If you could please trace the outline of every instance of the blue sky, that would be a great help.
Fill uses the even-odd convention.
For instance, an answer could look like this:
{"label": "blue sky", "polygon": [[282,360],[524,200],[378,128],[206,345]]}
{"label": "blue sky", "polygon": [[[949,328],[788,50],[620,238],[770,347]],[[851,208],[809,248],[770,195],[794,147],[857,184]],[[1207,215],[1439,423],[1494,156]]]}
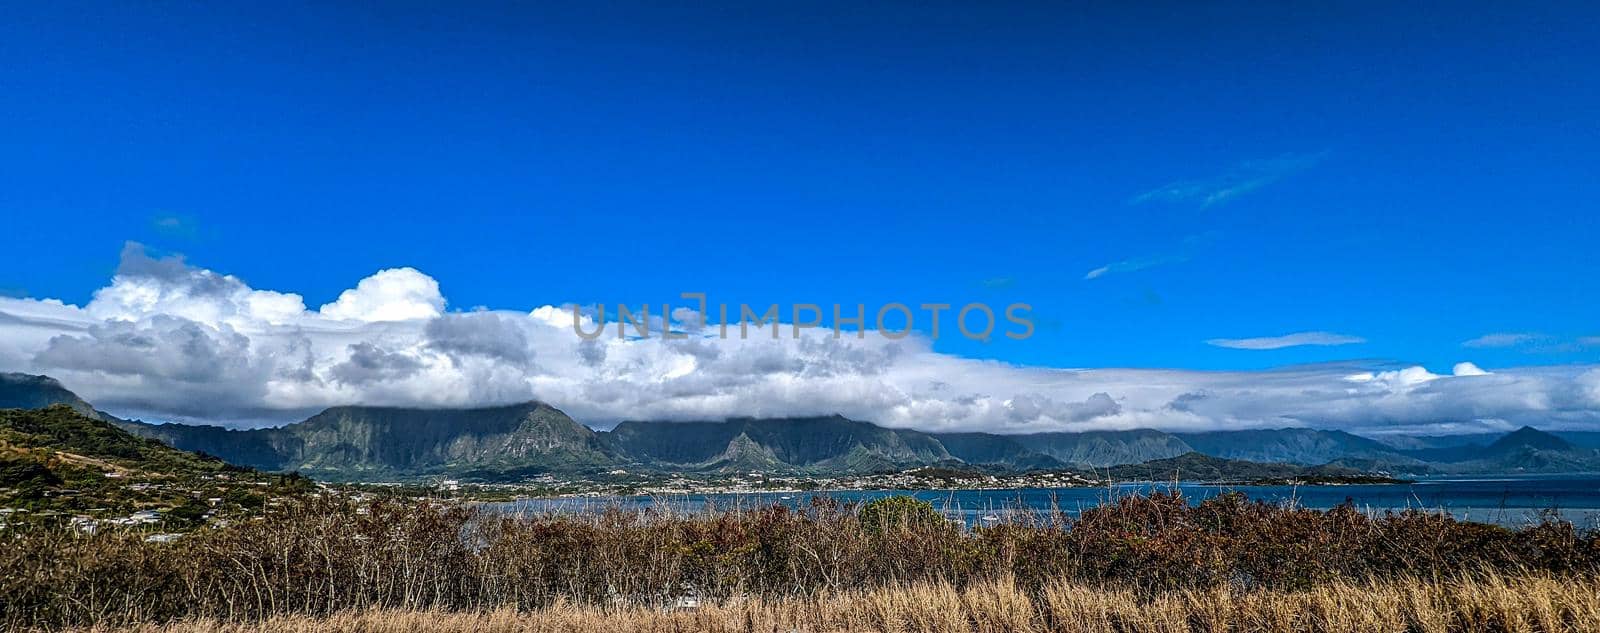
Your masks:
{"label": "blue sky", "polygon": [[[907,4],[736,5],[664,8],[639,4],[257,7],[49,3],[0,9],[0,211],[1,287],[7,295],[85,303],[114,274],[125,241],[321,305],[378,269],[411,266],[438,280],[451,308],[525,310],[560,303],[659,303],[693,290],[730,303],[1030,302],[1040,330],[1028,341],[939,339],[937,352],[1025,365],[1241,370],[1346,360],[1447,369],[1465,359],[1486,367],[1582,364],[1599,359],[1600,263],[1600,177],[1600,10],[1584,3],[1281,6],[1106,3],[1100,6]],[[1366,342],[1259,350],[1206,343],[1310,332]]]}

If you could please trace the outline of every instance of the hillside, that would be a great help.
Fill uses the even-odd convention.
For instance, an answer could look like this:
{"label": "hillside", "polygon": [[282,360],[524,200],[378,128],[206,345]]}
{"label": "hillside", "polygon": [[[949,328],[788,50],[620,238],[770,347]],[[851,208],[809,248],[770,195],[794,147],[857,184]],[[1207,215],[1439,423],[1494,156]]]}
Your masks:
{"label": "hillside", "polygon": [[933,435],[946,449],[952,457],[965,463],[997,469],[1019,471],[1065,469],[1069,464],[1029,447],[1031,436],[1010,436],[976,432],[964,433],[941,433]]}
{"label": "hillside", "polygon": [[1384,459],[1401,462],[1409,461],[1406,456],[1389,446],[1374,440],[1341,431],[1294,428],[1180,433],[1174,434],[1198,452],[1220,458],[1268,463],[1287,463],[1305,465],[1316,465],[1343,458],[1365,458]]}
{"label": "hillside", "polygon": [[1508,473],[1531,472],[1571,472],[1600,470],[1600,450],[1576,446],[1556,435],[1525,426],[1507,434],[1481,449],[1462,454],[1463,459],[1447,466],[1453,470],[1461,472],[1499,472]]}
{"label": "hillside", "polygon": [[0,409],[0,442],[16,455],[26,452],[47,455],[49,459],[63,463],[100,464],[106,469],[137,470],[172,474],[211,473],[229,469],[222,460],[175,449],[157,440],[134,436],[103,420],[86,416],[68,405],[55,404],[41,409]]}
{"label": "hillside", "polygon": [[773,419],[736,419],[719,422],[654,423],[625,421],[603,436],[605,443],[639,463],[653,466],[694,470],[739,470],[751,467],[809,472],[872,472],[948,462],[955,459],[938,438],[912,430],[890,429],[837,416],[825,417]]}
{"label": "hillside", "polygon": [[116,420],[112,423],[131,434],[158,440],[176,448],[219,456],[233,464],[266,471],[292,470],[296,465],[291,457],[295,453],[286,447],[291,444],[283,434],[258,430],[241,431],[206,425],[150,424],[137,421]]}
{"label": "hillside", "polygon": [[1541,431],[1529,426],[1525,426],[1503,436],[1487,446],[1484,452],[1485,456],[1506,455],[1525,450],[1544,451],[1569,451],[1575,448],[1572,444],[1555,435]]}
{"label": "hillside", "polygon": [[1401,480],[1372,475],[1365,471],[1338,465],[1327,465],[1310,467],[1283,463],[1264,463],[1220,458],[1191,452],[1177,457],[1155,460],[1139,464],[1114,466],[1099,472],[1115,481],[1200,481],[1210,483],[1256,484],[1317,483],[1395,483]]}
{"label": "hillside", "polygon": [[1407,456],[1431,466],[1435,471],[1460,474],[1586,472],[1600,471],[1600,433],[1579,431],[1551,433],[1525,426],[1509,433],[1497,434],[1480,433],[1454,436],[1429,436],[1384,438],[1385,443],[1398,448]]}
{"label": "hillside", "polygon": [[1170,433],[1148,429],[1137,429],[1125,431],[1093,431],[1073,433],[1043,433],[1014,436],[1018,443],[1058,461],[1078,467],[1103,467],[1121,464],[1132,464],[1182,455],[1195,450],[1186,443]]}
{"label": "hillside", "polygon": [[53,378],[47,376],[16,373],[0,373],[0,408],[35,409],[57,404],[64,404],[83,415],[97,418],[100,414],[88,403]]}
{"label": "hillside", "polygon": [[[331,408],[301,422],[268,429],[230,430],[215,426],[141,423],[106,416],[49,377],[5,373],[0,380],[0,405],[62,404],[142,437],[154,438],[176,448],[220,456],[231,463],[267,471],[298,471],[333,480],[382,480],[437,476],[496,481],[517,480],[540,474],[582,475],[621,468],[632,472],[730,474],[755,472],[806,475],[864,474],[929,466],[982,469],[991,472],[1103,468],[1177,458],[1193,453],[1225,460],[1306,467],[1327,464],[1349,471],[1425,474],[1572,472],[1600,470],[1600,451],[1530,427],[1495,436],[1431,437],[1385,436],[1383,442],[1340,431],[1297,428],[1175,433],[1149,429],[1004,435],[984,433],[935,433],[888,428],[839,416],[687,422],[625,421],[609,431],[594,431],[547,404],[536,402],[466,409],[432,409],[352,406]],[[1189,457],[1190,468],[1205,466]]]}
{"label": "hillside", "polygon": [[623,461],[601,442],[595,432],[548,405],[532,402],[515,405],[467,409],[428,409],[377,407],[334,407],[302,422],[282,427],[250,430],[226,430],[218,427],[127,423],[123,427],[138,434],[154,437],[182,449],[221,455],[244,465],[278,471],[292,470],[331,479],[363,479],[453,473],[472,471],[489,478],[501,473],[522,475],[553,471],[586,471],[613,466]]}
{"label": "hillside", "polygon": [[[169,527],[187,527],[212,516],[243,514],[261,507],[267,496],[285,487],[304,487],[292,480],[235,467],[215,458],[174,449],[158,441],[134,436],[103,420],[87,416],[63,403],[40,409],[0,409],[0,507],[8,508],[8,520],[42,519],[56,515],[85,517],[89,520],[118,517],[127,522],[159,522]],[[142,510],[148,514],[142,518],[129,516]]]}

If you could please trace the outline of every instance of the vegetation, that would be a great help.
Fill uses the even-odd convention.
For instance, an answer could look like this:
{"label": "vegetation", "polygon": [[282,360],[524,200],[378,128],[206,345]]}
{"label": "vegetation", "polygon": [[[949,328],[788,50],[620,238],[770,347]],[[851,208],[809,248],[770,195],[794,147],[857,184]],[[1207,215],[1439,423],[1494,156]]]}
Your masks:
{"label": "vegetation", "polygon": [[92,526],[103,518],[173,530],[189,529],[214,518],[241,517],[258,511],[273,499],[309,491],[315,484],[297,475],[271,475],[235,467],[208,456],[173,449],[155,440],[133,436],[99,418],[87,416],[69,406],[60,404],[41,409],[0,409],[0,507],[5,510],[0,526],[19,523],[77,521],[80,527]]}
{"label": "vegetation", "polygon": [[134,436],[104,421],[86,416],[66,405],[55,405],[41,409],[0,409],[0,441],[11,448],[13,454],[31,449],[53,451],[60,459],[68,459],[72,456],[125,466],[136,466],[163,472],[218,472],[231,469],[225,462],[193,453],[173,449],[158,441]]}
{"label": "vegetation", "polygon": [[863,530],[869,534],[880,537],[884,535],[899,532],[917,533],[939,528],[949,529],[952,525],[928,502],[905,496],[893,496],[873,500],[862,505],[857,518]]}
{"label": "vegetation", "polygon": [[211,618],[134,628],[142,633],[345,633],[414,633],[418,631],[504,633],[649,633],[848,632],[1005,633],[1213,633],[1231,631],[1258,633],[1371,633],[1375,632],[1460,633],[1578,633],[1592,631],[1600,618],[1600,584],[1590,579],[1557,578],[1546,575],[1488,576],[1439,580],[1407,579],[1369,583],[1338,581],[1305,592],[1224,588],[1171,593],[1152,599],[1134,592],[1063,581],[1031,592],[1005,579],[983,581],[963,587],[941,582],[794,597],[779,597],[709,604],[693,609],[664,610],[636,605],[602,606],[563,602],[527,612],[509,608],[466,612],[370,609],[323,616],[283,615],[244,625]]}
{"label": "vegetation", "polygon": [[[514,515],[484,510],[459,499],[505,497],[513,489],[484,485],[326,487],[300,476],[263,474],[131,435],[103,416],[61,405],[39,410],[0,410],[0,630],[133,627],[152,631],[490,630],[1143,631],[1580,631],[1600,620],[1600,536],[1551,517],[1519,530],[1466,522],[1426,511],[1366,514],[1349,504],[1326,511],[1254,502],[1234,493],[1192,504],[1174,491],[1116,498],[1081,513],[1005,512],[967,525],[925,502],[894,496],[855,506],[819,496],[801,511],[779,506],[685,514],[656,509]],[[498,440],[486,442],[422,438],[442,463],[461,455],[486,468],[501,468],[499,444],[520,437],[558,438],[518,449],[579,464],[611,448],[551,409],[538,408],[479,420]],[[1111,472],[1117,479],[1307,479],[1354,476],[1351,467],[1261,464],[1189,454]],[[802,444],[777,451],[742,431],[716,460],[743,468],[775,456],[862,469],[899,463],[883,450]],[[997,476],[938,456],[936,442],[912,446],[940,461],[912,470],[860,476],[860,481],[991,483]],[[371,426],[415,426],[406,410],[358,421],[346,410],[309,428],[336,438]],[[1567,447],[1527,429],[1489,448],[1520,459],[1544,460]],[[1030,460],[1003,441],[961,437],[962,450]],[[793,481],[736,470],[720,475],[747,487],[790,486]],[[618,469],[594,475],[627,487],[663,475]],[[823,420],[817,423],[877,438],[849,421]],[[885,435],[873,441],[891,447],[905,437]],[[1126,451],[1128,445],[1108,445],[1093,451]],[[553,491],[567,484],[544,475]],[[432,499],[446,489],[457,499]]]}
{"label": "vegetation", "polygon": [[[346,498],[302,496],[226,528],[197,530],[172,542],[152,542],[134,530],[107,529],[86,533],[58,526],[19,526],[0,532],[0,628],[114,626],[203,618],[297,627],[302,618],[441,618],[440,626],[494,616],[405,615],[393,611],[578,613],[588,617],[635,617],[691,598],[716,606],[704,617],[831,618],[820,624],[875,627],[873,618],[928,617],[961,630],[1006,630],[1014,618],[1031,626],[1076,627],[1049,614],[1087,610],[1091,627],[1126,609],[1221,618],[1319,618],[1415,618],[1414,630],[1517,630],[1483,628],[1503,610],[1566,622],[1594,610],[1594,576],[1600,569],[1600,538],[1553,519],[1519,530],[1456,521],[1446,515],[1414,511],[1368,515],[1348,506],[1322,511],[1254,502],[1232,494],[1193,505],[1175,493],[1119,498],[1080,514],[1011,514],[973,529],[929,517],[930,508],[917,502],[884,501],[869,509],[818,497],[802,512],[779,506],[692,514],[652,510],[524,515],[496,514],[457,504],[385,499],[363,504]],[[851,613],[804,615],[805,605],[850,605]],[[931,596],[943,596],[945,613],[909,605]],[[1452,618],[1473,618],[1473,628],[1448,628]]]}
{"label": "vegetation", "polygon": [[1369,474],[1359,469],[1330,465],[1309,467],[1283,463],[1265,463],[1217,458],[1191,451],[1181,456],[1142,463],[1110,467],[1099,472],[1115,481],[1150,481],[1173,480],[1262,485],[1280,485],[1293,483],[1346,484],[1373,484],[1406,483],[1402,480]]}
{"label": "vegetation", "polygon": [[[178,424],[153,424],[117,419],[100,412],[49,377],[0,373],[0,407],[38,407],[60,402],[89,418],[109,422],[134,435],[156,439],[176,448],[219,456],[230,463],[266,471],[307,473],[324,480],[348,482],[455,480],[487,484],[509,484],[547,477],[601,483],[617,470],[669,479],[675,477],[722,478],[745,474],[829,479],[922,469],[949,471],[951,482],[1036,472],[1085,474],[1117,466],[1125,469],[1113,479],[1171,479],[1176,470],[1192,480],[1243,483],[1386,483],[1390,473],[1413,475],[1460,473],[1600,472],[1600,442],[1587,433],[1551,434],[1528,428],[1502,435],[1467,439],[1390,436],[1384,442],[1339,431],[1298,428],[1172,433],[1150,429],[998,435],[986,433],[929,433],[908,429],[891,429],[840,417],[728,420],[712,422],[625,422],[610,431],[594,431],[551,406],[537,402],[472,409],[415,409],[355,406],[331,408],[301,422],[280,427],[245,430]],[[1207,465],[1190,452],[1216,459]],[[960,477],[961,472],[981,473],[980,477]]]}
{"label": "vegetation", "polygon": [[1384,483],[1386,473],[1584,472],[1600,469],[1600,452],[1530,428],[1508,434],[1491,444],[1405,449],[1339,431],[1286,429],[1173,434],[1149,429],[1003,436],[984,433],[926,433],[909,429],[892,429],[840,417],[692,422],[625,422],[610,431],[594,431],[546,404],[532,402],[502,407],[430,410],[374,407],[335,407],[297,424],[237,432],[216,427],[119,422],[126,431],[264,470],[296,470],[337,481],[412,480],[440,477],[489,483],[521,481],[546,474],[593,477],[618,469],[661,474],[727,475],[749,473],[834,477],[929,467],[997,473],[1125,468],[1127,474],[1113,477],[1170,479],[1177,465],[1198,480],[1241,482],[1299,481]]}

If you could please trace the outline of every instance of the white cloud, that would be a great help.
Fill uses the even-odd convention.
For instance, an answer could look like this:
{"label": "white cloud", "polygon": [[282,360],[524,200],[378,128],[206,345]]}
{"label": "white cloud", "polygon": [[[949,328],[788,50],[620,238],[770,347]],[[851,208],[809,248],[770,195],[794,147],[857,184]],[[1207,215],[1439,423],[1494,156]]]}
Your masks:
{"label": "white cloud", "polygon": [[1245,161],[1235,166],[1225,174],[1212,178],[1178,181],[1138,195],[1129,200],[1130,205],[1153,202],[1199,202],[1203,208],[1228,202],[1242,195],[1261,189],[1297,172],[1313,167],[1326,157],[1327,151],[1314,154],[1288,154],[1270,159]]}
{"label": "white cloud", "polygon": [[385,269],[360,281],[356,288],[346,290],[334,302],[321,306],[319,313],[330,318],[371,322],[380,321],[401,321],[432,318],[441,315],[446,304],[436,280],[412,268]]}
{"label": "white cloud", "polygon": [[122,251],[118,269],[110,285],[95,292],[92,301],[83,309],[87,316],[100,321],[137,319],[148,315],[161,314],[207,323],[237,325],[258,322],[278,324],[297,317],[306,309],[299,295],[252,289],[235,277],[189,266],[181,256],[154,258],[149,256],[142,245],[129,241]]}
{"label": "white cloud", "polygon": [[1219,232],[1211,231],[1185,237],[1179,247],[1172,252],[1129,259],[1116,262],[1094,269],[1085,274],[1083,280],[1091,280],[1115,273],[1130,273],[1171,264],[1187,262],[1199,251],[1207,247],[1218,238]]}
{"label": "white cloud", "polygon": [[1356,336],[1317,331],[1287,334],[1281,336],[1234,339],[1217,338],[1205,342],[1210,345],[1232,349],[1255,350],[1269,350],[1299,346],[1330,346],[1365,343],[1366,339]]}
{"label": "white cloud", "polygon": [[1096,279],[1111,273],[1125,273],[1138,271],[1174,263],[1180,263],[1188,260],[1188,255],[1160,255],[1120,261],[1094,269],[1085,274],[1084,279],[1089,280]]}
{"label": "white cloud", "polygon": [[[540,399],[566,410],[579,420],[601,426],[623,419],[718,419],[735,415],[772,416],[840,413],[893,426],[941,430],[1043,431],[1150,427],[1180,429],[1314,426],[1355,430],[1454,428],[1479,421],[1574,428],[1600,424],[1600,369],[1590,366],[1505,368],[1491,374],[1464,362],[1444,376],[1422,368],[1336,364],[1263,371],[1204,371],[1149,369],[1059,369],[1020,366],[937,353],[925,338],[833,338],[830,329],[807,330],[801,339],[751,338],[617,339],[614,326],[600,339],[585,342],[573,332],[571,306],[544,306],[528,312],[503,311],[447,312],[436,281],[413,268],[380,271],[320,310],[308,310],[297,294],[253,289],[237,278],[194,267],[179,258],[150,258],[134,244],[111,283],[82,308],[53,300],[0,298],[0,370],[48,373],[111,413],[150,419],[250,425],[293,421],[332,405],[467,406]],[[1356,337],[1302,332],[1290,344],[1327,344]],[[681,330],[696,318],[686,312],[677,315]],[[1252,349],[1269,347],[1275,339],[1255,339]]]}
{"label": "white cloud", "polygon": [[1489,333],[1462,343],[1463,348],[1510,348],[1523,353],[1536,354],[1551,354],[1572,353],[1595,347],[1600,347],[1600,336],[1588,336],[1570,337],[1534,332]]}
{"label": "white cloud", "polygon": [[1499,348],[1514,347],[1543,340],[1545,336],[1535,333],[1491,333],[1463,342],[1461,346],[1471,348]]}

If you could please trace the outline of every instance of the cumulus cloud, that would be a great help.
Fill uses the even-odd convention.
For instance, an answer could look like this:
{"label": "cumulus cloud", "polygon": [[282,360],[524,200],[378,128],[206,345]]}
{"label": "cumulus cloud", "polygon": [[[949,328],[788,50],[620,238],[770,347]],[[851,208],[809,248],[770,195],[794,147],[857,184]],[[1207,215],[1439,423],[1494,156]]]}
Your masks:
{"label": "cumulus cloud", "polygon": [[[1150,369],[1060,369],[1020,366],[935,352],[926,338],[841,337],[823,328],[781,338],[720,339],[690,311],[673,311],[670,324],[686,338],[618,338],[612,326],[603,337],[586,341],[573,332],[573,306],[547,305],[528,311],[448,312],[437,281],[415,269],[380,270],[318,310],[308,309],[298,294],[252,288],[241,279],[192,265],[180,257],[155,257],[130,244],[113,279],[82,307],[55,300],[0,298],[0,370],[50,373],[110,413],[146,419],[250,425],[290,422],[332,405],[477,406],[540,398],[585,422],[602,427],[623,419],[679,420],[839,413],[892,426],[940,430],[1040,431],[1139,428],[1197,429],[1308,426],[1364,431],[1449,429],[1530,423],[1546,428],[1588,428],[1600,423],[1600,368],[1588,366],[1501,368],[1491,373],[1465,361],[1443,375],[1418,366],[1315,365],[1264,371],[1202,371]],[[1330,344],[1356,337],[1315,332],[1240,342],[1248,350],[1284,344]],[[595,330],[591,317],[580,317],[584,331]]]}
{"label": "cumulus cloud", "polygon": [[1280,336],[1232,339],[1222,338],[1207,340],[1207,344],[1224,348],[1248,350],[1269,350],[1299,346],[1330,346],[1365,343],[1366,339],[1356,336],[1318,331],[1287,334]]}
{"label": "cumulus cloud", "polygon": [[424,363],[413,355],[385,350],[372,343],[360,342],[348,346],[349,354],[346,360],[333,366],[329,372],[334,380],[347,384],[356,385],[407,378],[424,368]]}
{"label": "cumulus cloud", "polygon": [[403,321],[436,317],[442,313],[446,304],[436,280],[414,269],[408,267],[383,270],[360,281],[355,288],[344,291],[334,302],[321,306],[319,312],[324,316],[336,319],[364,321]]}
{"label": "cumulus cloud", "polygon": [[532,361],[534,352],[529,346],[522,319],[486,311],[469,313],[447,314],[428,321],[424,331],[429,346],[446,354],[459,361],[465,357],[477,357],[500,360],[517,365],[526,365]]}
{"label": "cumulus cloud", "polygon": [[210,324],[246,325],[261,322],[280,324],[299,317],[306,309],[300,295],[252,289],[236,277],[189,266],[180,255],[158,258],[149,256],[142,245],[130,241],[122,250],[118,268],[110,285],[95,292],[93,299],[83,310],[88,316],[101,321],[132,320],[159,314]]}
{"label": "cumulus cloud", "polygon": [[1081,402],[1059,402],[1045,395],[1034,393],[1021,394],[1003,403],[1007,410],[1009,421],[1022,424],[1030,424],[1042,418],[1065,423],[1086,421],[1121,413],[1121,406],[1107,393],[1097,392]]}
{"label": "cumulus cloud", "polygon": [[167,377],[190,382],[225,380],[248,367],[248,339],[224,324],[217,327],[167,315],[156,315],[143,322],[115,321],[91,326],[85,335],[62,335],[51,338],[46,347],[35,356],[35,362],[46,369],[93,370],[118,375]]}

